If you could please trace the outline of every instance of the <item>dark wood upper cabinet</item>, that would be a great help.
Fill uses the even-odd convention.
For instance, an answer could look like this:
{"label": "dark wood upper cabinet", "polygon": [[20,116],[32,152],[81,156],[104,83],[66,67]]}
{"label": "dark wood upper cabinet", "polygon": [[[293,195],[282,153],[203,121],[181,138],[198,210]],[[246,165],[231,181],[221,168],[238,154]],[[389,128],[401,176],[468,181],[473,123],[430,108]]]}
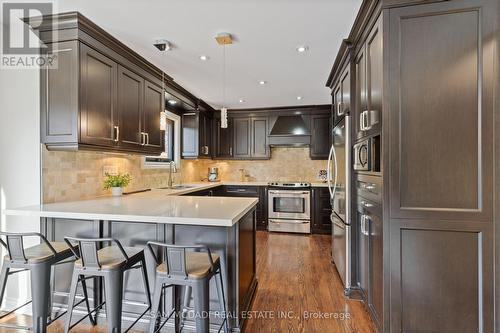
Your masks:
{"label": "dark wood upper cabinet", "polygon": [[214,118],[214,126],[213,130],[214,136],[213,146],[215,158],[233,158],[233,120],[229,116],[228,121],[228,128],[221,128],[221,122],[220,118]]}
{"label": "dark wood upper cabinet", "polygon": [[269,147],[267,141],[267,117],[251,117],[251,157],[255,159],[260,158],[266,159],[270,157]]}
{"label": "dark wood upper cabinet", "polygon": [[116,62],[83,44],[80,47],[80,73],[81,77],[80,110],[80,139],[82,143],[92,145],[107,147],[112,147],[116,145],[116,135],[115,126],[119,126],[117,98],[117,70],[118,66]]}
{"label": "dark wood upper cabinet", "polygon": [[356,94],[357,106],[354,115],[356,137],[360,138],[380,133],[383,113],[382,106],[383,72],[383,46],[382,17],[379,17],[369,35],[366,42],[358,54],[355,61],[355,65],[357,77],[356,82]]}
{"label": "dark wood upper cabinet", "polygon": [[207,111],[194,111],[185,113],[182,116],[182,158],[212,158],[212,118]]}
{"label": "dark wood upper cabinet", "polygon": [[332,119],[329,113],[323,113],[325,114],[311,115],[311,136],[310,155],[311,159],[327,159],[331,145],[331,131],[332,127],[331,125]]}
{"label": "dark wood upper cabinet", "polygon": [[251,117],[245,117],[243,118],[233,118],[234,130],[234,135],[233,156],[236,158],[251,158]]}
{"label": "dark wood upper cabinet", "polygon": [[[51,46],[52,52],[57,54],[58,64],[56,68],[42,68],[40,72],[41,132],[41,140],[49,150],[72,150],[85,149],[154,155],[162,153],[164,145],[163,133],[160,129],[160,114],[164,109],[164,97],[162,79],[168,80],[165,84],[194,98],[172,81],[168,75],[162,74],[160,70],[79,13],[55,14],[46,20],[37,28],[43,41]],[[206,147],[211,147],[210,119],[206,121],[208,130],[204,134]],[[64,31],[55,36],[61,40],[54,40],[51,31]]]}
{"label": "dark wood upper cabinet", "polygon": [[161,87],[160,87],[155,84],[145,80],[144,95],[144,106],[143,113],[144,117],[143,126],[143,131],[147,134],[146,139],[146,149],[154,151],[161,150],[164,143],[163,140],[163,132],[160,128],[160,115],[158,110],[163,110],[165,101],[163,92]]}
{"label": "dark wood upper cabinet", "polygon": [[143,123],[143,106],[144,84],[144,79],[138,75],[124,67],[120,66],[119,69],[118,82],[119,126],[117,130],[117,134],[120,146],[125,148],[134,150],[139,149],[145,144],[144,131],[142,131]]}

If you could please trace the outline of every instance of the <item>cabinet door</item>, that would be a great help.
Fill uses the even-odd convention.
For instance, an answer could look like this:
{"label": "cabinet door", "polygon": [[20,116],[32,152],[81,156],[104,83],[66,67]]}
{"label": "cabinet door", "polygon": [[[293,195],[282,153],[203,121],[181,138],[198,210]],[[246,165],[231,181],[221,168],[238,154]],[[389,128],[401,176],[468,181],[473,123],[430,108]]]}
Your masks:
{"label": "cabinet door", "polygon": [[341,98],[341,107],[342,113],[346,114],[350,112],[351,110],[351,90],[350,69],[350,63],[348,63],[341,77],[341,79],[340,84],[342,93]]}
{"label": "cabinet door", "polygon": [[331,234],[332,224],[330,217],[332,210],[329,192],[327,188],[312,188],[312,203],[311,207],[315,210],[313,211],[312,226],[312,233],[325,234]]}
{"label": "cabinet door", "polygon": [[119,65],[118,74],[119,127],[119,144],[121,148],[137,150],[141,150],[144,144],[142,126],[143,118],[144,86],[144,82],[143,78],[131,71]]}
{"label": "cabinet door", "polygon": [[206,112],[199,112],[199,141],[200,139],[199,145],[200,149],[199,150],[199,157],[210,157],[212,152],[211,151],[211,142],[212,128],[211,119]]}
{"label": "cabinet door", "polygon": [[154,153],[161,153],[164,141],[162,137],[163,132],[160,129],[160,114],[164,107],[164,100],[162,90],[161,88],[151,82],[145,81],[144,102],[144,107],[143,111],[144,115],[144,123],[143,130],[146,134],[146,144],[145,149]]}
{"label": "cabinet door", "polygon": [[361,117],[362,112],[368,110],[367,91],[366,64],[365,48],[363,48],[358,54],[355,61],[356,79],[356,89],[355,93],[356,103],[356,107],[353,116],[354,124],[354,128],[357,138],[361,138],[366,135],[362,128],[361,123],[363,119]]}
{"label": "cabinet door", "polygon": [[251,117],[251,154],[252,158],[269,158],[269,148],[267,142],[267,117]]}
{"label": "cabinet door", "polygon": [[83,44],[80,47],[81,94],[80,139],[82,143],[86,144],[110,147],[114,146],[117,133],[113,126],[119,126],[119,121],[116,114],[117,108],[117,64],[107,57]]}
{"label": "cabinet door", "polygon": [[250,136],[251,118],[234,118],[233,122],[234,124],[234,137],[233,154],[235,158],[247,158],[251,157],[250,140]]}
{"label": "cabinet door", "polygon": [[382,227],[382,219],[378,215],[372,214],[367,214],[367,224],[366,231],[369,235],[369,258],[370,268],[369,272],[370,280],[369,297],[368,295],[370,309],[375,322],[380,330],[383,313],[383,250]]}
{"label": "cabinet door", "polygon": [[311,136],[310,155],[311,159],[327,159],[331,145],[331,118],[329,114],[324,114],[320,115],[311,115]]}
{"label": "cabinet door", "polygon": [[336,124],[343,117],[341,116],[342,110],[342,87],[340,83],[338,83],[335,87],[333,93],[333,114],[334,124]]}
{"label": "cabinet door", "polygon": [[358,286],[363,293],[365,299],[369,299],[369,289],[370,253],[370,240],[369,236],[370,230],[370,225],[365,222],[364,212],[358,209],[357,214],[356,222],[358,251],[357,272],[357,278]]}
{"label": "cabinet door", "polygon": [[214,154],[216,158],[233,158],[233,123],[232,118],[228,118],[228,128],[221,128],[220,125],[221,119],[214,119],[214,129],[213,127],[214,135]]}
{"label": "cabinet door", "polygon": [[366,63],[368,102],[366,117],[367,128],[365,130],[365,134],[370,135],[380,133],[382,118],[382,101],[383,79],[383,46],[382,23],[381,17],[379,19],[369,35],[366,45]]}
{"label": "cabinet door", "polygon": [[189,158],[193,158],[198,157],[199,141],[199,133],[198,129],[199,125],[198,113],[194,112],[182,114],[182,157]]}

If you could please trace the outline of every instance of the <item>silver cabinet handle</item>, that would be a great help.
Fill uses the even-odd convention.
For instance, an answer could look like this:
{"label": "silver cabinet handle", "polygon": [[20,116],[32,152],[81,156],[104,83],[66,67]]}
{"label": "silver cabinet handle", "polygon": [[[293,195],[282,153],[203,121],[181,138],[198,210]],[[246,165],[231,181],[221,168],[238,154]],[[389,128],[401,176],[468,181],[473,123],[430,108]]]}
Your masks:
{"label": "silver cabinet handle", "polygon": [[229,149],[229,155],[232,156],[233,154],[233,149],[231,146]]}
{"label": "silver cabinet handle", "polygon": [[114,141],[117,142],[119,141],[119,135],[120,131],[119,130],[119,126],[114,126],[115,134],[115,136]]}
{"label": "silver cabinet handle", "polygon": [[149,133],[145,133],[146,138],[147,140],[146,145],[149,145]]}
{"label": "silver cabinet handle", "polygon": [[368,190],[372,190],[376,189],[376,186],[373,184],[369,184],[364,187]]}
{"label": "silver cabinet handle", "polygon": [[374,206],[374,205],[365,201],[361,201],[361,203],[364,207],[369,208]]}
{"label": "silver cabinet handle", "polygon": [[343,109],[342,111],[343,104],[342,102],[338,102],[337,105],[337,115],[340,116],[344,114]]}
{"label": "silver cabinet handle", "polygon": [[366,130],[365,125],[365,111],[364,111],[360,113],[360,127],[361,131],[365,131]]}
{"label": "silver cabinet handle", "polygon": [[145,133],[143,132],[141,132],[141,145],[144,146],[145,144]]}

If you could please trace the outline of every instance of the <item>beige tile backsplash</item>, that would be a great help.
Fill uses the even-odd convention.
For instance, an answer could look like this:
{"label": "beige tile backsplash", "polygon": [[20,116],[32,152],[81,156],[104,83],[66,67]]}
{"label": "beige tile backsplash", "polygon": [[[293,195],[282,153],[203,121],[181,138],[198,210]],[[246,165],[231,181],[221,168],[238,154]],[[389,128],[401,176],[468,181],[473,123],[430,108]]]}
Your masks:
{"label": "beige tile backsplash", "polygon": [[[42,169],[43,199],[44,203],[76,200],[95,197],[110,194],[102,188],[104,166],[113,166],[121,173],[128,172],[134,178],[125,191],[132,191],[156,187],[166,186],[168,181],[168,169],[142,169],[140,156],[86,151],[70,152],[48,151],[44,148],[42,154]],[[310,181],[317,181],[318,170],[326,168],[326,161],[310,160],[309,155],[309,148],[272,148],[271,159],[262,161],[208,160],[182,160],[180,171],[174,175],[174,182],[197,182],[207,177],[207,167],[215,166],[219,168],[220,179],[224,181],[241,181],[241,174],[240,169],[244,169],[245,179],[249,181],[293,180]]]}

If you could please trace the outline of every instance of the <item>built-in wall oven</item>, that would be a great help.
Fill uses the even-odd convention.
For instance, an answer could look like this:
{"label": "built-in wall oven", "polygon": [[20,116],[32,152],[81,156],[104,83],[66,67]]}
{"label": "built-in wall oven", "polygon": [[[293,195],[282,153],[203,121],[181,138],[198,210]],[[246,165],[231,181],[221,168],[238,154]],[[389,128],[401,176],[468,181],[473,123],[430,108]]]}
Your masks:
{"label": "built-in wall oven", "polygon": [[268,227],[269,231],[281,232],[304,233],[310,233],[310,221],[311,217],[310,200],[310,183],[300,182],[272,182],[268,184]]}

